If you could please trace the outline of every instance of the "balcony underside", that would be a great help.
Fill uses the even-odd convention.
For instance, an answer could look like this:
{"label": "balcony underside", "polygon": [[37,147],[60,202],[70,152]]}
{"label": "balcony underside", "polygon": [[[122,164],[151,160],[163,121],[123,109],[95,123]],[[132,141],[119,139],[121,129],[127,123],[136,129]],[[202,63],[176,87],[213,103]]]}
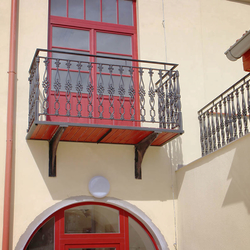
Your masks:
{"label": "balcony underside", "polygon": [[113,125],[87,124],[81,124],[37,121],[33,123],[33,124],[27,135],[27,139],[34,140],[45,140],[50,141],[54,136],[60,127],[66,128],[60,138],[60,141],[82,142],[95,143],[119,144],[134,145],[139,143],[153,133],[157,133],[158,135],[156,139],[152,142],[151,146],[162,146],[177,136],[184,132],[182,131],[166,129],[139,127],[111,126]]}

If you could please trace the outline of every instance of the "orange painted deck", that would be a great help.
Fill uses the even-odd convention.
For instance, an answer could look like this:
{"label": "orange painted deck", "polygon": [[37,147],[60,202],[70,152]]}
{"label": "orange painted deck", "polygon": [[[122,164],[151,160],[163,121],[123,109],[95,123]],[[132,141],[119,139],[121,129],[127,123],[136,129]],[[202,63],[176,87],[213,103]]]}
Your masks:
{"label": "orange painted deck", "polygon": [[62,123],[58,124],[49,122],[38,122],[37,124],[33,124],[27,136],[27,139],[32,140],[51,140],[57,131],[59,127],[66,127],[65,131],[61,137],[60,141],[82,142],[95,143],[120,144],[135,145],[154,132],[159,133],[158,137],[154,140],[151,146],[161,146],[165,144],[172,139],[178,136],[181,132],[175,130],[140,127],[127,127],[111,126],[87,124],[72,124]]}

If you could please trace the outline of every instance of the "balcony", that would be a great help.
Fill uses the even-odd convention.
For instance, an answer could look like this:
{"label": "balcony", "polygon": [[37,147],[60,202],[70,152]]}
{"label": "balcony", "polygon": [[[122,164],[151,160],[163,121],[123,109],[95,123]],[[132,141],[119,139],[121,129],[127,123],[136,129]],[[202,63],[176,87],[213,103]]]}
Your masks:
{"label": "balcony", "polygon": [[[150,145],[155,146],[161,146],[183,133],[180,96],[179,75],[175,64],[128,59],[124,56],[119,58],[106,56],[85,54],[59,50],[51,50],[37,49],[29,71],[30,75],[29,80],[30,85],[29,94],[29,110],[27,139],[34,140],[48,140],[50,144],[50,151],[57,147],[58,141],[122,144],[135,145],[136,149]],[[54,163],[55,151],[51,156]],[[143,157],[143,152],[139,150]]]}
{"label": "balcony", "polygon": [[248,133],[249,133],[250,115],[250,92],[249,88],[250,84],[250,73],[249,73],[205,106],[200,110],[198,112],[198,117],[200,125],[200,136],[201,148],[202,156],[209,154]]}

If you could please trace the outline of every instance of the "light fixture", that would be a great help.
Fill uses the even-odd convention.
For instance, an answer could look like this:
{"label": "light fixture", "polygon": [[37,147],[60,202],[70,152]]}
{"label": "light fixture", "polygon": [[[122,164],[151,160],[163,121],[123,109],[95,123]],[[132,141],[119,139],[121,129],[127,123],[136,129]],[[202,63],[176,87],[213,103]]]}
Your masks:
{"label": "light fixture", "polygon": [[109,182],[105,177],[101,176],[94,176],[90,181],[88,187],[89,187],[89,191],[91,194],[92,195],[97,198],[102,198],[106,196],[109,192],[110,190],[110,186]]}

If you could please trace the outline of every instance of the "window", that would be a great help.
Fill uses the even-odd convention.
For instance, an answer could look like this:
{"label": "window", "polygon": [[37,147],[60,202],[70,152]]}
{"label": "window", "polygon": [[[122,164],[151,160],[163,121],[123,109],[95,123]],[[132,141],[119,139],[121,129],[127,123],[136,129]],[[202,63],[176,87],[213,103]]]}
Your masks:
{"label": "window", "polygon": [[[51,70],[51,93],[52,102],[56,103],[52,109],[56,109],[56,116],[59,109],[56,104],[60,102],[60,116],[66,116],[70,109],[71,116],[77,117],[77,112],[81,111],[81,116],[88,117],[98,117],[98,105],[100,105],[100,99],[98,102],[98,82],[101,76],[103,84],[103,95],[107,97],[101,102],[104,107],[103,114],[103,118],[110,119],[110,112],[108,98],[108,86],[110,74],[108,66],[104,66],[101,74],[98,68],[99,63],[110,63],[131,66],[132,62],[121,60],[102,58],[88,57],[87,55],[114,57],[129,59],[137,59],[137,42],[136,19],[136,4],[135,0],[51,0],[50,3],[49,49],[58,51],[58,53],[53,53],[53,58],[59,57],[64,59],[57,63],[56,60],[52,61]],[[131,73],[129,73],[127,68],[121,73],[117,66],[112,73],[114,85],[114,103],[113,112],[120,108],[118,99],[121,74],[124,87],[124,104],[122,104],[123,109],[127,109],[124,119],[130,120],[131,116],[129,101],[129,85],[131,82]],[[70,101],[62,98],[61,92],[66,92],[69,88],[71,93],[79,93],[80,88],[81,100]],[[79,82],[79,67],[77,62],[86,60],[92,62],[91,66],[84,64],[80,70],[82,85],[77,87],[77,82]],[[89,87],[93,88],[93,101],[86,100]],[[70,79],[70,84],[63,83],[57,84],[59,78],[62,79]],[[80,53],[86,55],[84,56],[69,54],[60,54],[60,52]],[[60,92],[60,97],[55,97],[53,92],[59,88]],[[81,106],[78,110],[70,106],[73,102],[74,106]],[[88,86],[89,77],[91,77],[92,86]],[[118,118],[119,113],[116,111],[114,119]],[[70,59],[70,67],[68,62],[66,61]],[[138,87],[136,82],[134,88]],[[87,101],[89,106],[87,111]],[[81,108],[82,103],[85,108]],[[69,121],[69,119],[59,121]],[[71,97],[77,99],[77,96]],[[138,107],[135,103],[134,107]],[[63,106],[67,107],[63,110]]]}
{"label": "window", "polygon": [[51,16],[65,17],[84,20],[95,21],[100,22],[117,24],[133,26],[134,24],[134,18],[133,11],[134,5],[132,0],[51,0],[50,11]]}
{"label": "window", "polygon": [[100,203],[82,203],[64,208],[56,212],[47,219],[35,232],[26,245],[25,250],[38,250],[42,249],[46,250],[85,249],[112,249],[121,250],[125,249],[158,250],[157,246],[153,238],[143,224],[134,217],[125,211],[114,206]]}

